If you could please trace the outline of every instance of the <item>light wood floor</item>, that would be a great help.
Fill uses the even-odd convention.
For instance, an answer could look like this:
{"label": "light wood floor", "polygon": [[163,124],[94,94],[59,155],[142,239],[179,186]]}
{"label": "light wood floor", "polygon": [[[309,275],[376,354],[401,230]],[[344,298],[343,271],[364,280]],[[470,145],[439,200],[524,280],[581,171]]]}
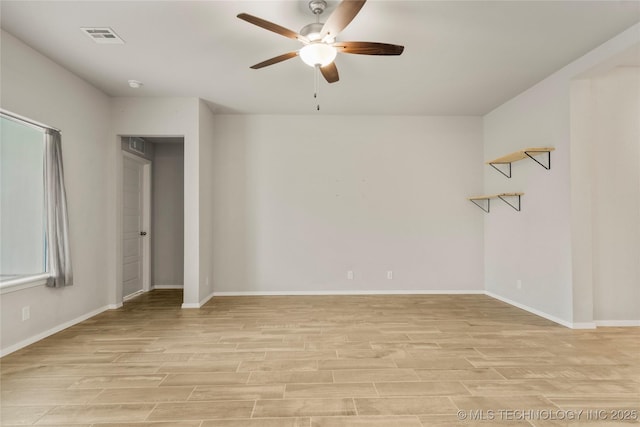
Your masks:
{"label": "light wood floor", "polygon": [[[587,424],[591,426],[620,425],[615,415],[637,423],[640,406],[640,328],[608,328],[586,331],[570,330],[482,295],[257,297],[217,297],[200,310],[180,310],[181,291],[154,291],[129,302],[121,309],[104,313],[1,359],[2,425],[135,425],[223,427],[343,427],[356,426],[395,427],[497,425],[551,426]],[[548,419],[574,417],[580,424]]]}

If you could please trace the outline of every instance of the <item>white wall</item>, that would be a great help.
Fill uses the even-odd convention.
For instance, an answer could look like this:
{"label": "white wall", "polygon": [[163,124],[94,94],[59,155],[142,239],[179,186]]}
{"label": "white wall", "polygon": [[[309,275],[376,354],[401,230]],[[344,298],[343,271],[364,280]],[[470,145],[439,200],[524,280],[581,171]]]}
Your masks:
{"label": "white wall", "polygon": [[[590,206],[590,194],[579,187],[591,167],[587,158],[578,153],[571,130],[571,80],[588,70],[635,46],[640,40],[640,23],[585,55],[485,116],[484,121],[484,155],[487,160],[530,146],[552,146],[557,149],[552,154],[552,171],[546,171],[529,160],[513,164],[513,178],[508,180],[487,166],[485,170],[485,192],[524,191],[523,206],[521,213],[502,208],[485,217],[485,281],[487,291],[499,297],[522,305],[561,322],[577,325],[592,322],[594,313],[590,304],[592,288],[590,274],[585,272],[591,265],[591,251],[583,251],[582,246],[589,243],[586,236],[591,233]],[[517,280],[522,280],[522,289],[517,289]]]}
{"label": "white wall", "polygon": [[[506,192],[523,192],[521,211],[517,212],[498,201],[494,202],[492,212],[485,216],[485,277],[486,289],[493,294],[521,303],[566,321],[572,317],[571,267],[570,190],[568,96],[568,82],[556,79],[539,84],[535,90],[513,100],[486,116],[484,122],[485,153],[483,158],[487,161],[527,147],[551,146],[557,149],[551,153],[551,170],[546,170],[528,159],[512,164],[512,178],[508,179],[489,166],[485,166],[485,190],[487,194]],[[519,279],[521,288],[516,287]]]}
{"label": "white wall", "polygon": [[603,76],[591,79],[590,97],[592,113],[583,123],[591,134],[590,144],[582,148],[591,151],[593,169],[590,182],[592,188],[593,260],[593,315],[595,321],[615,321],[640,320],[640,72],[638,68],[625,67],[615,69]]}
{"label": "white wall", "polygon": [[572,239],[571,243],[572,247],[573,297],[573,321],[593,327],[593,263],[593,240],[592,236],[593,224],[591,211],[593,202],[591,183],[594,168],[592,150],[584,148],[592,146],[593,135],[589,124],[592,120],[591,80],[572,80],[570,92],[571,151],[570,155],[571,175],[571,201],[573,216],[571,224]]}
{"label": "white wall", "polygon": [[[111,213],[106,196],[112,177],[107,144],[110,114],[108,97],[81,79],[24,44],[2,30],[0,84],[2,88],[1,104],[3,108],[62,130],[62,145],[70,224],[70,242],[74,273],[74,286],[61,289],[50,289],[42,286],[1,295],[1,345],[3,353],[61,326],[105,308],[107,304],[108,283],[105,279],[110,273],[105,260],[108,256],[107,240],[111,238],[106,226]],[[21,322],[21,309],[30,305],[31,319]]]}
{"label": "white wall", "polygon": [[211,261],[213,257],[213,217],[214,213],[213,196],[214,188],[213,184],[215,123],[213,114],[204,101],[200,100],[198,107],[199,149],[199,220],[199,247],[200,267],[199,274],[200,282],[199,289],[198,304],[202,304],[211,298],[213,291],[213,266]]}
{"label": "white wall", "polygon": [[[482,124],[480,118],[466,117],[310,116],[216,116],[213,174],[213,224],[214,250],[212,266],[215,292],[298,292],[419,291],[479,291],[483,289],[483,213],[465,198],[482,191]],[[349,269],[355,272],[354,280],[346,280]],[[393,270],[393,281],[386,278],[387,270]]]}
{"label": "white wall", "polygon": [[[200,201],[199,188],[199,154],[200,150],[199,131],[199,100],[195,98],[112,98],[112,137],[109,146],[113,153],[120,151],[119,135],[154,136],[184,136],[184,271],[184,303],[188,306],[198,306],[199,302],[200,274],[199,235],[199,205]],[[112,274],[110,278],[111,300],[116,304],[122,300],[122,288],[120,284],[122,275],[121,256],[121,242],[113,237],[110,241],[111,255],[109,263]],[[120,234],[121,226],[120,212],[121,208],[121,156],[114,154],[116,178],[111,189],[112,204],[114,208],[111,213],[112,225],[116,235]]]}
{"label": "white wall", "polygon": [[184,143],[160,143],[155,145],[152,169],[152,213],[152,228],[151,232],[152,250],[152,273],[151,282],[153,287],[183,287],[184,265]]}

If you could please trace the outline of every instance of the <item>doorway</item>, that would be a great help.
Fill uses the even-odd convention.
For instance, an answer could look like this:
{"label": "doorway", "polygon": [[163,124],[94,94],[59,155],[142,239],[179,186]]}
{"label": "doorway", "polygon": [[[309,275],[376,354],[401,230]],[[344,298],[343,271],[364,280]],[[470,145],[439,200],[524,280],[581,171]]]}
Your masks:
{"label": "doorway", "polygon": [[167,137],[127,136],[121,138],[122,160],[122,301],[125,302],[153,289],[184,289],[184,137]]}

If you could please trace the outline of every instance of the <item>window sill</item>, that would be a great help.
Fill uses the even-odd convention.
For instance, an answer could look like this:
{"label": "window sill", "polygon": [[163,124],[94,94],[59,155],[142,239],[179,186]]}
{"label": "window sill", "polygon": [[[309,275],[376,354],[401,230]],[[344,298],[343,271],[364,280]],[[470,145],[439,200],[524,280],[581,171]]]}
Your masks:
{"label": "window sill", "polygon": [[0,295],[9,293],[14,292],[25,289],[40,286],[44,286],[49,276],[46,272],[42,274],[22,277],[21,277],[0,282]]}

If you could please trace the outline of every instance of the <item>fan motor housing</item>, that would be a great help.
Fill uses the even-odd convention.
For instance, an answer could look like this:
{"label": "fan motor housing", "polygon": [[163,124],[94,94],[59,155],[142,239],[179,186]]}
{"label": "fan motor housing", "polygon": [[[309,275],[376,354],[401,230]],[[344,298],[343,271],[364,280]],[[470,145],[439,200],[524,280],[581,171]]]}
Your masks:
{"label": "fan motor housing", "polygon": [[309,9],[316,15],[322,14],[326,8],[327,4],[325,0],[311,0],[309,3]]}
{"label": "fan motor housing", "polygon": [[321,33],[324,23],[312,23],[305,26],[301,29],[299,33],[307,38],[311,41],[319,41]]}

